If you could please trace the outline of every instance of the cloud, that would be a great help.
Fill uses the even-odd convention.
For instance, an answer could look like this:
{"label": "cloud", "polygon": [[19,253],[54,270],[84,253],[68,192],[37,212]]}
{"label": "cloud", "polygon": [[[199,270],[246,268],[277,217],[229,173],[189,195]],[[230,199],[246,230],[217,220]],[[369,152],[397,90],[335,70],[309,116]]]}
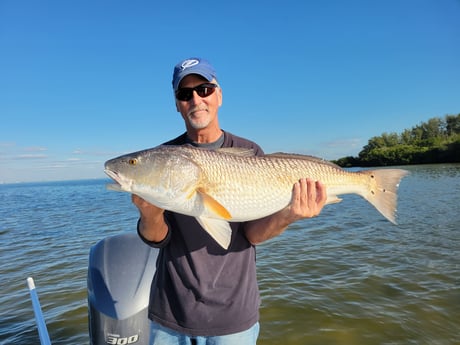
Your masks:
{"label": "cloud", "polygon": [[348,139],[342,139],[330,141],[325,143],[325,147],[326,146],[330,148],[347,148],[351,149],[362,146],[362,139],[360,138],[352,138]]}
{"label": "cloud", "polygon": [[45,159],[49,156],[43,153],[48,150],[46,147],[38,146],[18,147],[16,143],[12,142],[0,142],[0,149],[4,149],[0,153],[0,157],[4,160],[28,160]]}
{"label": "cloud", "polygon": [[91,149],[87,150],[79,149],[75,149],[71,154],[78,155],[94,156],[99,157],[110,157],[121,154],[120,152],[102,150],[98,149]]}
{"label": "cloud", "polygon": [[27,147],[23,148],[23,151],[28,152],[40,152],[47,151],[48,149],[44,147],[37,146],[33,146],[31,147]]}
{"label": "cloud", "polygon": [[0,148],[10,148],[16,146],[16,143],[12,142],[0,142]]}
{"label": "cloud", "polygon": [[48,156],[44,154],[19,154],[19,155],[11,157],[11,159],[16,160],[21,160],[38,159],[44,159],[48,158]]}
{"label": "cloud", "polygon": [[363,139],[359,138],[350,138],[348,139],[341,139],[329,141],[323,144],[323,154],[329,159],[336,159],[348,156],[356,156],[361,149],[364,143]]}
{"label": "cloud", "polygon": [[67,150],[63,148],[59,150],[51,149],[47,147],[39,145],[22,146],[12,142],[0,142],[0,183],[61,180],[89,178],[105,178],[103,171],[103,162],[116,154],[100,148],[79,148]]}

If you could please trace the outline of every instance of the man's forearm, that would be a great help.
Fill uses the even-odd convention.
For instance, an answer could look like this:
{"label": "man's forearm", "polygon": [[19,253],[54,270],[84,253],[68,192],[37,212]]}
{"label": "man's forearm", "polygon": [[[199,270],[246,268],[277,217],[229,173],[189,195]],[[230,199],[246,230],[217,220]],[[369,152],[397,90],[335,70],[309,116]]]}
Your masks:
{"label": "man's forearm", "polygon": [[256,220],[245,223],[245,233],[246,237],[251,244],[257,245],[263,242],[279,235],[284,232],[290,223],[284,214],[286,211],[286,209],[272,215]]}
{"label": "man's forearm", "polygon": [[138,230],[140,235],[146,240],[152,242],[159,242],[163,241],[166,237],[169,230],[164,218],[164,210],[161,209],[149,203],[140,197],[133,194],[132,199],[133,204],[139,209],[140,215],[140,219],[138,223]]}

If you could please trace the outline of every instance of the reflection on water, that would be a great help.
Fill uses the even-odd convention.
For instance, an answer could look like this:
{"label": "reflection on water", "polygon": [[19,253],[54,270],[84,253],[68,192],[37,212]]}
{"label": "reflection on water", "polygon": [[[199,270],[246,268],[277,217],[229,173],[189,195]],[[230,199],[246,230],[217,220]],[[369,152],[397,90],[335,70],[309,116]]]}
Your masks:
{"label": "reflection on water", "polygon": [[[258,274],[262,296],[260,344],[460,344],[460,225],[460,164],[404,167],[412,172],[400,185],[397,227],[384,219],[367,203],[357,196],[343,196],[343,203],[327,206],[320,217],[296,223],[281,236],[258,247]],[[7,185],[0,186],[1,295],[0,344],[31,344],[39,343],[33,313],[25,281],[28,276],[34,277],[45,317],[53,344],[87,344],[86,274],[89,247],[104,237],[134,230],[137,212],[130,202],[129,195],[105,191],[104,181],[80,181],[62,183]]]}

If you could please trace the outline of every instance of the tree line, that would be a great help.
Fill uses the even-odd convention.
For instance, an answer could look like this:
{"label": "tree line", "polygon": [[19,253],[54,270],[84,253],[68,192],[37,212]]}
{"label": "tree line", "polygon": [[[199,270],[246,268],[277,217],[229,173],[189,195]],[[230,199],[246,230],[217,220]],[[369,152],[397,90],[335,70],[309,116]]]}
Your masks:
{"label": "tree line", "polygon": [[359,153],[357,157],[350,156],[341,158],[333,162],[343,167],[360,166],[380,166],[437,163],[456,163],[460,162],[460,114],[457,115],[447,115],[443,118],[432,118],[400,133],[384,133],[380,136],[372,137]]}

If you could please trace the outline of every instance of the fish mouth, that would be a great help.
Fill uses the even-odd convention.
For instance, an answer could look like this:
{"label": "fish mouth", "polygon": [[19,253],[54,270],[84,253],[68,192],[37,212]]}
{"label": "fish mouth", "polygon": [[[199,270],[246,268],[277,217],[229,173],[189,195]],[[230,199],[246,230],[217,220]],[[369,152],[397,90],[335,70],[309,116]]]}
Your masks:
{"label": "fish mouth", "polygon": [[109,169],[104,169],[104,171],[115,183],[111,184],[107,184],[107,189],[111,190],[120,191],[129,191],[131,186],[131,183],[116,172]]}
{"label": "fish mouth", "polygon": [[104,169],[104,172],[111,178],[116,182],[121,185],[120,181],[121,179],[121,177],[117,173],[113,171],[108,169]]}

